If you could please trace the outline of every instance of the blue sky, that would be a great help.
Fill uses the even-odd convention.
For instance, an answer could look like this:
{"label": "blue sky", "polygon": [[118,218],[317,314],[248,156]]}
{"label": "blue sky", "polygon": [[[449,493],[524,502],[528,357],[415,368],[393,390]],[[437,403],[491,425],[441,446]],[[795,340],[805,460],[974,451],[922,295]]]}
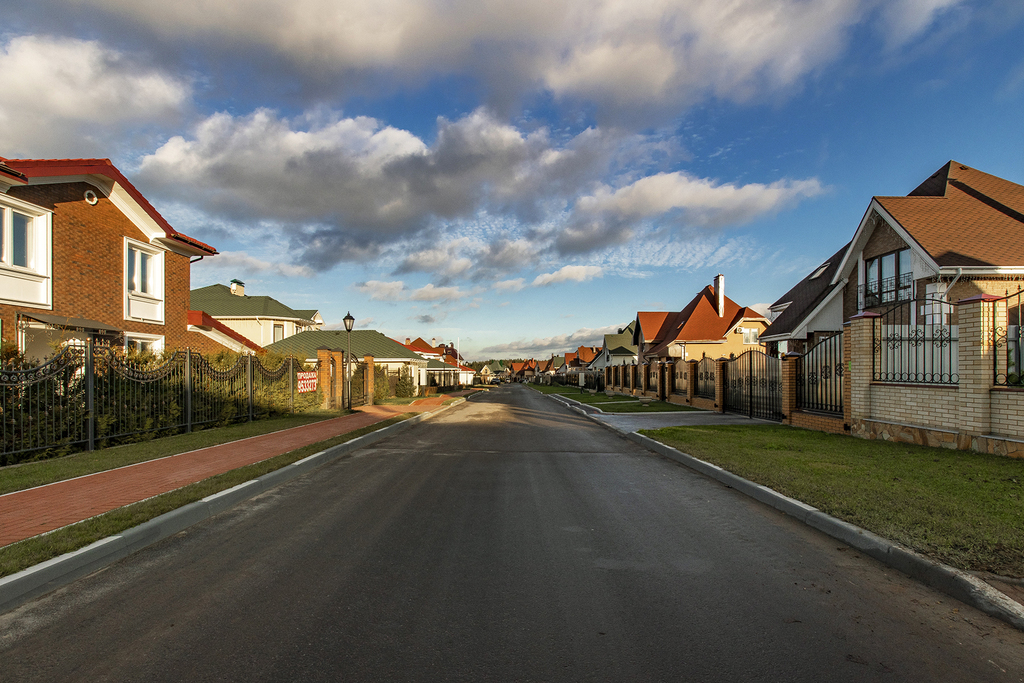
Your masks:
{"label": "blue sky", "polygon": [[214,245],[221,253],[192,267],[192,287],[241,278],[250,294],[268,294],[295,308],[317,308],[332,327],[350,310],[358,323],[393,336],[458,341],[466,358],[539,357],[601,341],[601,335],[627,323],[638,310],[679,310],[720,271],[726,275],[726,293],[742,305],[769,304],[851,237],[872,195],[904,195],[950,159],[1024,184],[1024,5],[1017,0],[699,0],[637,3],[631,0],[351,0],[175,0],[37,0],[5,6],[0,51],[0,156],[12,158],[110,157],[178,230]]}

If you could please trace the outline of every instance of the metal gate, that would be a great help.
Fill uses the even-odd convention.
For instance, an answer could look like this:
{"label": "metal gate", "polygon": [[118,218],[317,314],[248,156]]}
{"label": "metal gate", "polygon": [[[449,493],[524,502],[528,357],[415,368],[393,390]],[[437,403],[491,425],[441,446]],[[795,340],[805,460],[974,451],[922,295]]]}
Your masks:
{"label": "metal gate", "polygon": [[783,417],[782,410],[782,376],[781,359],[768,356],[763,352],[752,350],[725,364],[726,376],[726,400],[725,409],[729,412],[744,414],[749,417],[780,421]]}

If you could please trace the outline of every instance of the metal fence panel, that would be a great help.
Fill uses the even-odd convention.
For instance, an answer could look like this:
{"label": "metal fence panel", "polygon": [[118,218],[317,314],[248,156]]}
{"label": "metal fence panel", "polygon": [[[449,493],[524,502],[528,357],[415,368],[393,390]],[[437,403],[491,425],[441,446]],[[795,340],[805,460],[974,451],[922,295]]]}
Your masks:
{"label": "metal fence panel", "polygon": [[1024,312],[1024,292],[1019,291],[1002,299],[991,302],[993,326],[992,338],[995,349],[993,375],[994,385],[1016,387],[1024,387]]}
{"label": "metal fence panel", "polygon": [[782,420],[782,376],[781,359],[771,357],[760,351],[752,350],[726,363],[726,396],[725,409],[729,411],[744,414],[750,417],[772,420]]}
{"label": "metal fence panel", "polygon": [[843,334],[839,333],[821,341],[796,361],[796,390],[797,408],[804,410],[814,410],[835,413],[843,413]]}
{"label": "metal fence panel", "polygon": [[705,357],[700,360],[697,365],[696,394],[699,397],[713,400],[716,396],[715,381],[715,360]]}
{"label": "metal fence panel", "polygon": [[873,381],[933,384],[959,384],[957,305],[938,299],[904,302],[886,311],[874,320],[873,345]]}

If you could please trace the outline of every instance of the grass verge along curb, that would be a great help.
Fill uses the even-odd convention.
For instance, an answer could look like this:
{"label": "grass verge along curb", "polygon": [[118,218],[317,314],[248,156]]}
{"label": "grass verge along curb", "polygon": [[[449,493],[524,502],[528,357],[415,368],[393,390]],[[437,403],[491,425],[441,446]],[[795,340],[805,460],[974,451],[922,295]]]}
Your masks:
{"label": "grass verge along curb", "polygon": [[446,406],[434,411],[401,415],[349,433],[185,486],[181,488],[0,549],[0,572],[10,573],[0,578],[0,614],[28,601],[74,581],[137,551],[209,518],[238,503],[309,472],[318,467],[406,429],[419,422],[450,408]]}

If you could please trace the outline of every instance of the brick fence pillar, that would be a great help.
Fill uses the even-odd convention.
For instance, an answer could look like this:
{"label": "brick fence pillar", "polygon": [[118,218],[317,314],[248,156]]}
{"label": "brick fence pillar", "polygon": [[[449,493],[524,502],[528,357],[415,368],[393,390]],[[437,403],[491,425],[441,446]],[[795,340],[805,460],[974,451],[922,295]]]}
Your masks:
{"label": "brick fence pillar", "polygon": [[699,361],[694,360],[684,361],[684,380],[686,387],[687,403],[692,405],[692,401],[696,394],[697,384],[697,377]]}
{"label": "brick fence pillar", "polygon": [[374,406],[374,386],[375,374],[374,357],[371,355],[365,355],[364,360],[366,365],[366,369],[364,373],[365,383],[365,389],[366,405]]}
{"label": "brick fence pillar", "polygon": [[725,358],[715,359],[715,407],[716,411],[721,413],[725,412],[727,384],[726,369],[728,359]]}
{"label": "brick fence pillar", "polygon": [[[991,390],[993,383],[995,349],[992,337],[994,323],[992,302],[999,297],[983,294],[959,301],[958,312],[958,368],[959,382],[957,395],[958,429],[963,438],[959,448],[969,447],[979,451],[975,437],[991,433]],[[970,437],[971,443],[966,443],[964,437]]]}
{"label": "brick fence pillar", "polygon": [[782,392],[781,401],[781,407],[784,424],[791,424],[793,414],[797,408],[797,368],[801,355],[797,353],[788,353],[782,358],[781,371]]}
{"label": "brick fence pillar", "polygon": [[321,409],[329,410],[334,408],[333,395],[332,389],[334,385],[332,383],[333,379],[331,369],[331,352],[325,348],[317,348],[318,371],[317,382],[322,395]]}
{"label": "brick fence pillar", "polygon": [[348,404],[345,392],[346,378],[344,359],[344,352],[336,349],[331,351],[330,354],[334,362],[335,373],[334,374],[334,383],[335,408],[342,409],[347,408]]}
{"label": "brick fence pillar", "polygon": [[861,421],[872,417],[870,386],[873,378],[873,360],[875,355],[873,334],[878,314],[870,312],[864,312],[852,317],[848,323],[849,351],[847,367],[848,371],[844,377],[844,392],[849,385],[849,421],[852,435],[866,437],[870,433]]}

